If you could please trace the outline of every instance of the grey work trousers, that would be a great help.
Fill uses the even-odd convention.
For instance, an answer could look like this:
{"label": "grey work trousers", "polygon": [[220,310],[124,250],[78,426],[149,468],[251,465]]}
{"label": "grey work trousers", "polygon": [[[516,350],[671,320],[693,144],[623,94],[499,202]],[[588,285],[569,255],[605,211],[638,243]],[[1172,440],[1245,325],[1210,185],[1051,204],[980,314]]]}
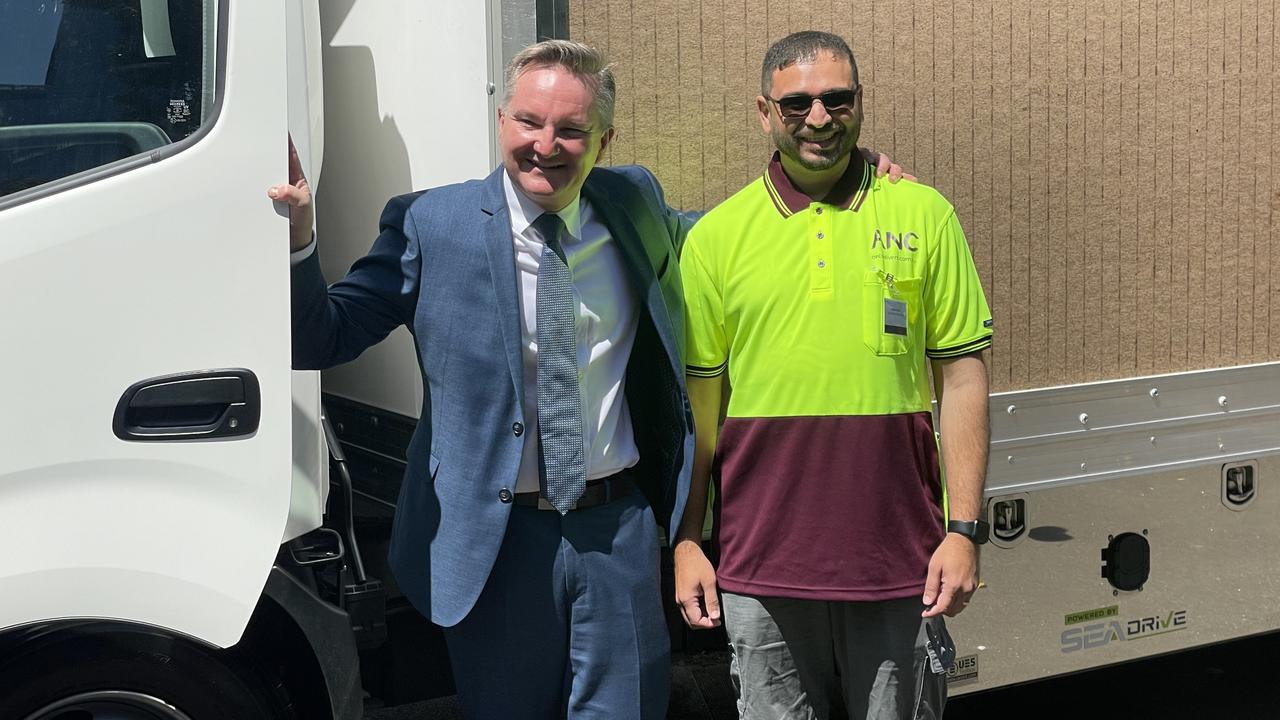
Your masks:
{"label": "grey work trousers", "polygon": [[946,697],[946,676],[932,673],[924,646],[920,602],[918,598],[872,602],[839,602],[762,597],[725,593],[722,604],[732,655],[730,672],[738,694],[738,709],[741,720],[828,720],[836,707],[843,705],[851,720],[936,720],[941,717]]}

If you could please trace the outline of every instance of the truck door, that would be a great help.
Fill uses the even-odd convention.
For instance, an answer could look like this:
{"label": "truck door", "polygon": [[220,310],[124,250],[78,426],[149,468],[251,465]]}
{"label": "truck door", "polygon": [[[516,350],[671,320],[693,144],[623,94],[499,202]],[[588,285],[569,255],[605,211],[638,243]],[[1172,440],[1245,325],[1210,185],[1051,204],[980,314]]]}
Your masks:
{"label": "truck door", "polygon": [[255,606],[285,530],[290,500],[291,428],[287,223],[264,194],[287,174],[284,4],[223,0],[18,0],[0,4],[0,369],[0,546],[7,549],[0,576],[0,629],[58,618],[107,618],[171,629],[221,647],[235,644]]}

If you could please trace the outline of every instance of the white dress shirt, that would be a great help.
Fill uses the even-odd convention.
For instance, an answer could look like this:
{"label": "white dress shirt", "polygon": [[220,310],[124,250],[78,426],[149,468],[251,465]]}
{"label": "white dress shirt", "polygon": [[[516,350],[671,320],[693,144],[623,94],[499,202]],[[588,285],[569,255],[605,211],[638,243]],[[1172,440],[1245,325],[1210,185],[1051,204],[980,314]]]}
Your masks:
{"label": "white dress shirt", "polygon": [[[577,352],[588,480],[606,477],[637,463],[639,459],[625,392],[625,375],[636,333],[638,314],[636,297],[626,273],[623,256],[606,227],[596,217],[590,205],[579,198],[557,213],[567,229],[562,244],[572,278],[576,312]],[[537,275],[543,244],[530,226],[544,211],[523,194],[504,172],[503,179],[511,226],[519,286],[523,366],[525,443],[515,492],[539,491],[537,400]]]}

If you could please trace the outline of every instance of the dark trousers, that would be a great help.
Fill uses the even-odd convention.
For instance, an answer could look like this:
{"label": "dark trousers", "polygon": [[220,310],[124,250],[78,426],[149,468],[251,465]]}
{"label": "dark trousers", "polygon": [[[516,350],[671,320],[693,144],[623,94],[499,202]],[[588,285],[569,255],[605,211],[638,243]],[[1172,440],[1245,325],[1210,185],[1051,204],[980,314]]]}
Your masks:
{"label": "dark trousers", "polygon": [[460,624],[444,630],[460,700],[466,714],[475,720],[567,719],[658,720],[665,716],[670,684],[669,640],[663,615],[659,586],[658,530],[649,506],[638,491],[605,504],[561,514],[520,505],[513,507],[507,531],[492,572],[474,608]]}

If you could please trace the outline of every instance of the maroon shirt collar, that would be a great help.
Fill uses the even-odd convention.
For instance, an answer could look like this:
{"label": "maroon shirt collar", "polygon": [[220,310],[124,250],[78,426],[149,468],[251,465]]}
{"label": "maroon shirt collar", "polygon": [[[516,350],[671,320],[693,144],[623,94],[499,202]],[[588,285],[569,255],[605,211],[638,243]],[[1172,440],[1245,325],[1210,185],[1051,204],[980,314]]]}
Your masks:
{"label": "maroon shirt collar", "polygon": [[[845,172],[821,202],[857,212],[869,189],[875,173],[856,150],[851,156],[849,164]],[[779,152],[775,151],[768,165],[764,178],[766,188],[778,211],[785,217],[805,210],[815,200],[796,188],[787,176],[782,165]]]}

